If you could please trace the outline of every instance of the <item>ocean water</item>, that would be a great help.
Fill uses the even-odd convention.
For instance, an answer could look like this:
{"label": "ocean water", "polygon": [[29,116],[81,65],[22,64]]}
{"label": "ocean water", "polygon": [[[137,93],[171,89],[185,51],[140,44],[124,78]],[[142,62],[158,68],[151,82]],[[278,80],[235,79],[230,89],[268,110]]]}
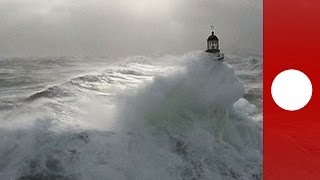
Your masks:
{"label": "ocean water", "polygon": [[255,180],[262,179],[262,60],[260,56],[227,55],[225,62],[210,61],[210,55],[202,52],[191,52],[184,55],[148,56],[136,56],[119,59],[103,58],[54,57],[42,58],[0,58],[0,179],[35,180],[88,180],[92,179],[141,180],[175,179],[188,180],[200,179],[229,180]]}

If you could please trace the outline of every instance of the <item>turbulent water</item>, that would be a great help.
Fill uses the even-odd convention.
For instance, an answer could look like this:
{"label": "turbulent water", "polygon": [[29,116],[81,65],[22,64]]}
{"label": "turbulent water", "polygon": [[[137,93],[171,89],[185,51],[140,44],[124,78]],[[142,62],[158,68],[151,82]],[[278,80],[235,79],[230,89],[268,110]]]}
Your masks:
{"label": "turbulent water", "polygon": [[210,61],[210,55],[200,52],[194,52],[181,56],[162,56],[150,57],[136,56],[118,60],[103,58],[0,58],[0,179],[35,180],[103,180],[107,179],[126,180],[180,179],[187,180],[199,179],[230,180],[257,180],[262,178],[262,118],[261,114],[262,90],[262,60],[258,57],[227,56],[225,63]]}

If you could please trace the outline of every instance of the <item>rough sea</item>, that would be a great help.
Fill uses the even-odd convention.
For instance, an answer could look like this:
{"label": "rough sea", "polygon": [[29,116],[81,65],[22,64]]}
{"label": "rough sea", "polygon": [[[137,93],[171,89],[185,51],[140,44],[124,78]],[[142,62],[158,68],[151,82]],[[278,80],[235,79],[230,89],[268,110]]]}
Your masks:
{"label": "rough sea", "polygon": [[123,58],[57,57],[0,58],[0,180],[149,180],[262,180],[262,57],[255,55],[226,55],[225,62],[210,61],[210,55],[202,52],[191,52],[183,55],[145,56],[136,56]]}

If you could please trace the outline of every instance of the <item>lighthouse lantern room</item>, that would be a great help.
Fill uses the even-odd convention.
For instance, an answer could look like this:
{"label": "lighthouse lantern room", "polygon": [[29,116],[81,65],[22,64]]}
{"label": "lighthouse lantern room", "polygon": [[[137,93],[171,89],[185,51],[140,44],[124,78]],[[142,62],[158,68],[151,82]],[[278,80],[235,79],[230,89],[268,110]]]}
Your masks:
{"label": "lighthouse lantern room", "polygon": [[214,31],[212,31],[210,36],[208,37],[207,42],[207,48],[206,52],[209,53],[215,53],[220,52],[219,47],[219,41],[218,37],[214,34]]}

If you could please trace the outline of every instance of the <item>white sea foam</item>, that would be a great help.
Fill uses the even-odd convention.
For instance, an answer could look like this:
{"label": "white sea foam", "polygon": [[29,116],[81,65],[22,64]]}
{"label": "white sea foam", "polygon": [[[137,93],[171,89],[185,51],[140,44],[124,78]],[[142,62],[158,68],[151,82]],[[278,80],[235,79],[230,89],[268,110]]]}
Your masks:
{"label": "white sea foam", "polygon": [[[256,113],[256,108],[244,99],[240,99],[244,92],[243,83],[236,77],[233,69],[227,64],[210,60],[210,55],[199,52],[188,54],[182,57],[169,57],[179,63],[169,63],[170,67],[155,65],[134,63],[130,65],[110,69],[99,75],[85,76],[74,78],[68,82],[63,84],[54,91],[44,91],[29,98],[26,104],[9,113],[1,116],[5,124],[1,125],[0,137],[0,179],[126,179],[247,179],[261,179],[261,126],[259,122],[252,120],[249,115]],[[61,90],[68,91],[57,96],[53,93]]]}

